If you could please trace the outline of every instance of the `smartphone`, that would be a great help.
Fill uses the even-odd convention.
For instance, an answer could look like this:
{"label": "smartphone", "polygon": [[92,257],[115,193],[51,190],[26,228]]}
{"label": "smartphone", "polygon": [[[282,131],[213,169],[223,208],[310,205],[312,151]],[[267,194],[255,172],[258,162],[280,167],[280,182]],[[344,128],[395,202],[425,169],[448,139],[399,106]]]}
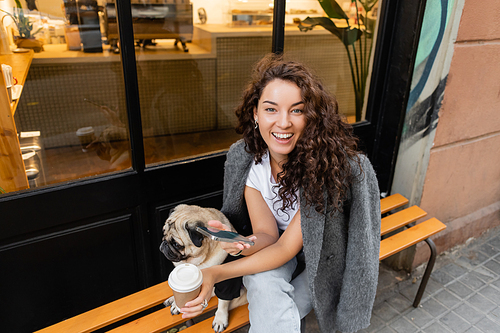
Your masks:
{"label": "smartphone", "polygon": [[217,241],[228,242],[232,243],[235,242],[241,242],[249,244],[253,246],[254,242],[247,238],[242,236],[237,233],[222,230],[214,228],[200,227],[199,226],[195,228],[198,232],[212,239]]}

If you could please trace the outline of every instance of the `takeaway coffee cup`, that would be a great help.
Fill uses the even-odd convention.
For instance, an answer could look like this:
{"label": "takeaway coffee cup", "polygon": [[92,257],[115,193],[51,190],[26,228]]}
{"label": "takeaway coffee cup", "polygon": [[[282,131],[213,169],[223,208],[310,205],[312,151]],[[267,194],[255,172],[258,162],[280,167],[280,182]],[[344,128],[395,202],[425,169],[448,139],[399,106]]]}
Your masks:
{"label": "takeaway coffee cup", "polygon": [[187,302],[196,298],[200,291],[203,278],[201,270],[196,265],[186,263],[177,266],[170,274],[168,279],[168,283],[173,292],[176,304],[178,308],[184,307]]}
{"label": "takeaway coffee cup", "polygon": [[83,152],[87,152],[88,150],[87,146],[95,140],[94,130],[93,127],[82,127],[84,128],[79,128],[76,132],[76,134],[80,141],[81,147]]}

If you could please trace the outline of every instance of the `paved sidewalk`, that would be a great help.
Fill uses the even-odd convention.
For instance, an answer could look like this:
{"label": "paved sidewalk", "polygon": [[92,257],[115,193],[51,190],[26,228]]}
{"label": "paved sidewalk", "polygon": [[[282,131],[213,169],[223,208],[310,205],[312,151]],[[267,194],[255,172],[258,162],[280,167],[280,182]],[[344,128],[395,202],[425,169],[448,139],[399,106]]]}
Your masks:
{"label": "paved sidewalk", "polygon": [[467,245],[438,257],[434,269],[419,307],[413,308],[412,303],[419,285],[420,279],[413,283],[411,278],[398,284],[394,293],[388,297],[383,295],[378,295],[374,308],[370,327],[360,332],[397,333],[411,333],[415,332],[436,333],[452,332],[457,333],[474,333],[478,332],[491,333],[500,333],[500,228],[495,228],[480,238],[472,241]]}
{"label": "paved sidewalk", "polygon": [[[412,333],[416,332],[431,333],[500,333],[500,228],[494,228],[478,239],[471,240],[468,244],[438,256],[434,269],[419,307],[414,309],[412,305],[423,271],[423,267],[419,268],[410,276],[400,272],[394,272],[381,264],[379,286],[370,326],[360,333]],[[306,317],[307,321],[306,328],[307,333],[320,333],[313,312]],[[248,325],[235,332],[244,333],[248,332]]]}

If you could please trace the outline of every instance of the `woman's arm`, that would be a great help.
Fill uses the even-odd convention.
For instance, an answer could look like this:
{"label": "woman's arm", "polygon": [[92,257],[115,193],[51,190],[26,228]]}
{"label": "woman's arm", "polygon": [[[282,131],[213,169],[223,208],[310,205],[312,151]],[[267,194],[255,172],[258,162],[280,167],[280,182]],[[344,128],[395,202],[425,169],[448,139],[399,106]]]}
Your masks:
{"label": "woman's arm", "polygon": [[[245,186],[244,195],[248,210],[252,226],[253,234],[249,237],[256,243],[252,246],[246,246],[240,243],[221,243],[221,247],[227,252],[231,254],[235,254],[242,250],[242,255],[248,256],[276,242],[279,237],[278,227],[274,216],[270,210],[262,196],[261,192],[251,187]],[[223,228],[222,224],[210,223],[210,225],[219,228]]]}
{"label": "woman's arm", "polygon": [[191,318],[201,314],[202,310],[201,303],[206,299],[210,299],[214,284],[235,277],[258,273],[276,268],[281,266],[293,258],[302,248],[303,244],[300,223],[300,209],[295,215],[290,224],[286,230],[276,243],[268,246],[250,256],[228,263],[221,265],[213,266],[202,270],[203,276],[203,282],[201,291],[198,297],[192,301],[188,302],[185,307],[180,310],[183,312],[183,318]]}

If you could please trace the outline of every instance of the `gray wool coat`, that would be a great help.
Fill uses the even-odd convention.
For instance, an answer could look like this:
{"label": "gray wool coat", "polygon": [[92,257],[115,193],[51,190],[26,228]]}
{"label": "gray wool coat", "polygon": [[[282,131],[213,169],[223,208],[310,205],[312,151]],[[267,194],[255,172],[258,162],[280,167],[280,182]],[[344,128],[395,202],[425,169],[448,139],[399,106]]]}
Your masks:
{"label": "gray wool coat", "polygon": [[[321,332],[355,332],[369,326],[378,278],[381,215],[380,210],[380,198],[377,180],[373,169],[366,156],[360,155],[363,172],[352,184],[347,198],[344,203],[343,213],[337,212],[325,215],[316,212],[314,207],[301,207],[301,225],[309,286],[313,301],[313,306]],[[252,232],[247,209],[243,194],[247,177],[253,161],[253,156],[245,151],[245,142],[241,139],[230,147],[225,165],[223,204],[222,211],[241,234],[248,235]],[[352,163],[354,175],[359,173],[357,163]],[[300,190],[300,201],[305,202],[302,190]]]}

